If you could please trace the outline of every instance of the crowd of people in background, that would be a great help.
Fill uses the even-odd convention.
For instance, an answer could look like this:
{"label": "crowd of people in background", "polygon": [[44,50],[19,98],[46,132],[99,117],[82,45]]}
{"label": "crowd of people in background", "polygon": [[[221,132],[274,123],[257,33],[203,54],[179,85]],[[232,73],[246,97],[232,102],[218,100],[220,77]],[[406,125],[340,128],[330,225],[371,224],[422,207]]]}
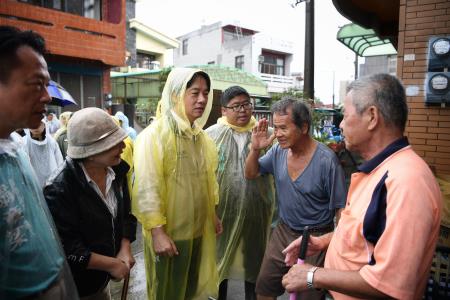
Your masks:
{"label": "crowd of people in background", "polygon": [[[38,127],[21,129],[21,133],[24,147],[30,159],[31,164],[37,176],[40,186],[44,187],[52,174],[62,165],[67,155],[69,145],[67,125],[74,112],[68,111],[62,112],[58,118],[56,113],[49,111],[41,121]],[[130,167],[127,177],[130,184],[129,189],[131,192],[131,183],[133,170],[132,165],[132,154],[133,142],[137,135],[135,130],[129,124],[128,119],[123,112],[119,111],[113,116],[113,121],[127,133],[126,137],[124,141],[126,146],[123,152],[122,158],[126,160]]]}
{"label": "crowd of people in background", "polygon": [[[348,196],[343,170],[334,152],[311,137],[311,111],[303,101],[286,97],[272,105],[273,128],[269,128],[267,119],[256,120],[253,116],[253,104],[247,91],[238,85],[223,91],[220,101],[222,116],[216,124],[204,130],[212,107],[212,80],[206,72],[191,68],[173,68],[168,77],[158,107],[156,119],[139,134],[130,126],[127,116],[119,111],[113,116],[98,108],[85,108],[72,113],[45,112],[51,98],[46,88],[50,79],[45,58],[45,40],[35,33],[0,25],[0,269],[0,299],[63,299],[110,300],[109,281],[126,279],[135,263],[130,244],[136,239],[137,221],[142,225],[148,300],[184,300],[227,299],[228,279],[244,280],[246,300],[275,299],[286,291],[297,294],[303,299],[342,299],[375,298],[420,299],[425,289],[438,235],[442,203],[440,190],[428,166],[413,150],[404,135],[408,111],[404,88],[398,79],[388,74],[379,74],[356,80],[349,86],[344,103],[344,118],[341,124],[346,148],[363,156],[364,162],[352,176]],[[302,242],[309,244],[305,264],[296,264]],[[270,230],[274,206],[278,206],[278,225]],[[307,227],[311,235],[308,241],[302,241],[302,235]]]}

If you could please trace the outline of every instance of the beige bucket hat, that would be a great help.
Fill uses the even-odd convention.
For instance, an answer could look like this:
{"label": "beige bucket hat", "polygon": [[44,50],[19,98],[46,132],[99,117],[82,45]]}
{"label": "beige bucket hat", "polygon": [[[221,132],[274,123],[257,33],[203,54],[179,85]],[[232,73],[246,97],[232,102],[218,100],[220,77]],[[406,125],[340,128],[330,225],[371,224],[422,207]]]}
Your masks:
{"label": "beige bucket hat", "polygon": [[116,124],[109,114],[98,108],[91,107],[80,110],[74,113],[68,123],[67,129],[68,143],[67,155],[74,159],[82,159],[108,150],[120,143],[128,136],[126,132]]}

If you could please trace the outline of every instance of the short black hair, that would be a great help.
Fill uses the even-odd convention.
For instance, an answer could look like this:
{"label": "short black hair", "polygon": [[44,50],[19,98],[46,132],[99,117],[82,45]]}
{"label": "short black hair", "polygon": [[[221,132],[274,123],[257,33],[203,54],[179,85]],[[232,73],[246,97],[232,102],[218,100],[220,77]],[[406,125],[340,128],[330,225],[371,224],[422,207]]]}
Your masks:
{"label": "short black hair", "polygon": [[38,53],[43,56],[46,52],[45,41],[42,36],[32,31],[22,31],[16,27],[8,26],[0,26],[0,83],[7,83],[12,71],[20,66],[21,62],[17,56],[17,50],[23,46],[28,46]]}
{"label": "short black hair", "polygon": [[202,77],[204,78],[207,84],[208,91],[210,91],[211,87],[211,82],[210,78],[208,74],[202,71],[199,71],[195,73],[194,74],[190,80],[188,82],[186,86],[186,89],[190,88],[193,84],[197,78]]}
{"label": "short black hair", "polygon": [[312,123],[311,111],[308,106],[302,101],[285,95],[282,99],[274,103],[271,108],[272,113],[277,113],[283,115],[288,115],[287,109],[291,108],[291,114],[292,120],[296,126],[300,129],[302,128],[303,124],[307,124],[308,130],[308,134]]}
{"label": "short black hair", "polygon": [[243,88],[239,86],[231,86],[224,91],[221,97],[221,104],[223,107],[227,106],[230,101],[231,100],[236,97],[240,95],[244,95],[248,97],[250,100],[250,96],[248,92]]}

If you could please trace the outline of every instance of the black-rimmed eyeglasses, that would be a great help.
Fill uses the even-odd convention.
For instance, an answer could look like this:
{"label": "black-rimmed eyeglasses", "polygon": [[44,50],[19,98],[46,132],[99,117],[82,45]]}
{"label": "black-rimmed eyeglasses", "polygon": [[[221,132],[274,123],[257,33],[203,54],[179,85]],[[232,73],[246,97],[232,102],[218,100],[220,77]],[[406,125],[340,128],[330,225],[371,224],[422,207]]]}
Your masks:
{"label": "black-rimmed eyeglasses", "polygon": [[250,102],[246,102],[242,104],[238,104],[231,106],[223,106],[226,108],[231,109],[235,112],[239,112],[241,109],[242,107],[245,110],[249,110],[253,108],[253,104]]}

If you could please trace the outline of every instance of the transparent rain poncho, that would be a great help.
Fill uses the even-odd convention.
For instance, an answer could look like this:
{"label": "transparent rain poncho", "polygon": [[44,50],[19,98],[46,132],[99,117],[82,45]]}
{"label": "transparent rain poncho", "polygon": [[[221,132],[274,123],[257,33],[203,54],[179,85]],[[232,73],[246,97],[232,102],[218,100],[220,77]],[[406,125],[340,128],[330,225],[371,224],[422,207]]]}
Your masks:
{"label": "transparent rain poncho", "polygon": [[57,235],[53,220],[45,202],[41,188],[38,184],[27,156],[23,149],[20,136],[14,134],[8,139],[0,139],[0,262],[0,299],[18,299],[33,295],[48,288],[58,277],[62,278],[65,291],[62,297],[69,300],[78,299],[77,291]]}
{"label": "transparent rain poncho", "polygon": [[[184,97],[188,81],[200,70],[183,68],[174,68],[169,75],[158,108],[157,119],[138,136],[134,150],[135,181],[133,186],[132,211],[143,226],[144,244],[146,263],[148,299],[157,300],[174,300],[195,299],[204,300],[217,295],[218,284],[217,267],[215,257],[215,206],[218,201],[218,190],[215,172],[217,164],[217,155],[214,143],[202,129],[208,118],[212,106],[211,92],[203,115],[191,126],[185,114]],[[163,225],[166,233],[176,244],[179,254],[171,258],[155,255],[152,243],[151,229]]]}
{"label": "transparent rain poncho", "polygon": [[48,128],[46,124],[46,135],[44,140],[40,141],[33,139],[29,130],[25,130],[26,135],[23,137],[25,142],[25,149],[30,159],[30,161],[36,174],[39,183],[42,188],[44,187],[46,182],[55,170],[56,171],[60,165],[61,166],[64,161],[61,152],[57,143],[54,139],[50,134],[50,133]]}
{"label": "transparent rain poncho", "polygon": [[220,201],[216,212],[223,224],[223,232],[217,239],[217,257],[219,272],[219,280],[230,279],[237,279],[255,283],[259,272],[269,234],[275,200],[273,176],[267,174],[250,181],[244,178],[245,161],[250,149],[252,127],[256,123],[253,118],[246,127],[237,127],[229,124],[223,116],[218,120],[218,124],[211,127],[206,130],[216,143],[219,157],[217,175],[219,186],[219,195]]}
{"label": "transparent rain poncho", "polygon": [[129,126],[129,122],[128,118],[123,112],[119,111],[114,115],[122,122],[121,126],[128,134],[130,138],[134,141],[136,138],[137,134],[135,129]]}

